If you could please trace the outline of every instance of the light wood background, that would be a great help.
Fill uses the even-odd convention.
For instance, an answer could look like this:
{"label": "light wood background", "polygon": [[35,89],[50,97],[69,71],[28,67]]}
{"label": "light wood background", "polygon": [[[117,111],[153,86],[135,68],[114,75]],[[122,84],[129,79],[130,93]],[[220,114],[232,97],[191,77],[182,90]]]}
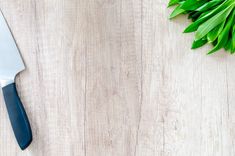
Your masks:
{"label": "light wood background", "polygon": [[193,34],[181,34],[189,21],[183,16],[171,21],[167,20],[172,9],[167,9],[167,0],[0,0],[0,6],[8,21],[19,47],[26,65],[27,69],[18,76],[16,81],[18,89],[31,123],[34,139],[30,147],[22,153],[16,142],[11,129],[2,96],[0,96],[0,156],[7,156],[235,156],[235,58],[222,51],[208,57],[205,52],[212,47],[208,46],[194,51],[190,50]]}

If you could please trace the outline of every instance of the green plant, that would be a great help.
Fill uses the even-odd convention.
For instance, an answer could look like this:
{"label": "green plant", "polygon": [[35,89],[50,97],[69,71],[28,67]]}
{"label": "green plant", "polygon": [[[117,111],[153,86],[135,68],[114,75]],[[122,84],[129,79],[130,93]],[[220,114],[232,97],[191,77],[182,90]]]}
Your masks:
{"label": "green plant", "polygon": [[176,7],[171,14],[169,19],[171,19],[181,14],[188,14],[188,19],[192,19],[192,23],[184,30],[184,34],[185,33],[195,32],[195,38],[192,45],[192,49],[198,48],[208,43],[212,43],[213,47],[207,54],[211,54],[217,51],[223,47],[227,52],[228,50],[231,54],[235,53],[235,0],[170,0],[168,6],[172,6],[176,5]]}

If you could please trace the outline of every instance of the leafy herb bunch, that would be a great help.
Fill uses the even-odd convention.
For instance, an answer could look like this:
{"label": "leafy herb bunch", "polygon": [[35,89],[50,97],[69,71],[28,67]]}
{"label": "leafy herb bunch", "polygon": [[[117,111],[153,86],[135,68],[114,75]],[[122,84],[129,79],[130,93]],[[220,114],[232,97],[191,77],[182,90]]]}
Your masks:
{"label": "leafy herb bunch", "polygon": [[169,6],[177,5],[177,6],[170,15],[170,19],[175,17],[181,14],[189,14],[188,18],[194,21],[183,31],[186,33],[195,32],[195,37],[194,41],[192,45],[192,49],[200,47],[207,43],[211,43],[215,46],[207,54],[211,54],[217,51],[223,47],[227,52],[228,50],[231,54],[235,53],[235,0],[170,0]]}

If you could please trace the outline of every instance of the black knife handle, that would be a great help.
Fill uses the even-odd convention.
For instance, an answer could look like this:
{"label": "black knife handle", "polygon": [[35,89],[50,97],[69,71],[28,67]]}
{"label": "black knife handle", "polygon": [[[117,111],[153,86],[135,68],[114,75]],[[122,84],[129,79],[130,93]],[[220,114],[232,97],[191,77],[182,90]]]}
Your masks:
{"label": "black knife handle", "polygon": [[32,133],[28,118],[25,111],[17,92],[15,83],[13,83],[3,87],[3,93],[8,113],[13,130],[17,141],[19,145],[22,150],[26,149],[30,144],[32,140]]}

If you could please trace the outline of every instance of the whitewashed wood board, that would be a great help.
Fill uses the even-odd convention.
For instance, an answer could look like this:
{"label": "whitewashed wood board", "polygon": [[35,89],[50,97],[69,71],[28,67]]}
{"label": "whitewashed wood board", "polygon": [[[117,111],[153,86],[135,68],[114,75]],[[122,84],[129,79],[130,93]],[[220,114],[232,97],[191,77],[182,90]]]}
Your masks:
{"label": "whitewashed wood board", "polygon": [[2,96],[0,96],[0,155],[5,156],[125,156],[235,156],[234,146],[235,132],[235,64],[234,57],[222,51],[208,57],[205,52],[211,47],[207,46],[198,50],[190,50],[193,34],[181,34],[189,22],[184,16],[171,21],[167,20],[172,9],[167,9],[167,1],[163,0],[26,0],[0,0],[0,7],[5,15],[14,35],[26,65],[27,69],[18,76],[16,81],[18,89],[31,123],[34,139],[30,147],[22,153],[15,140],[9,122]]}

